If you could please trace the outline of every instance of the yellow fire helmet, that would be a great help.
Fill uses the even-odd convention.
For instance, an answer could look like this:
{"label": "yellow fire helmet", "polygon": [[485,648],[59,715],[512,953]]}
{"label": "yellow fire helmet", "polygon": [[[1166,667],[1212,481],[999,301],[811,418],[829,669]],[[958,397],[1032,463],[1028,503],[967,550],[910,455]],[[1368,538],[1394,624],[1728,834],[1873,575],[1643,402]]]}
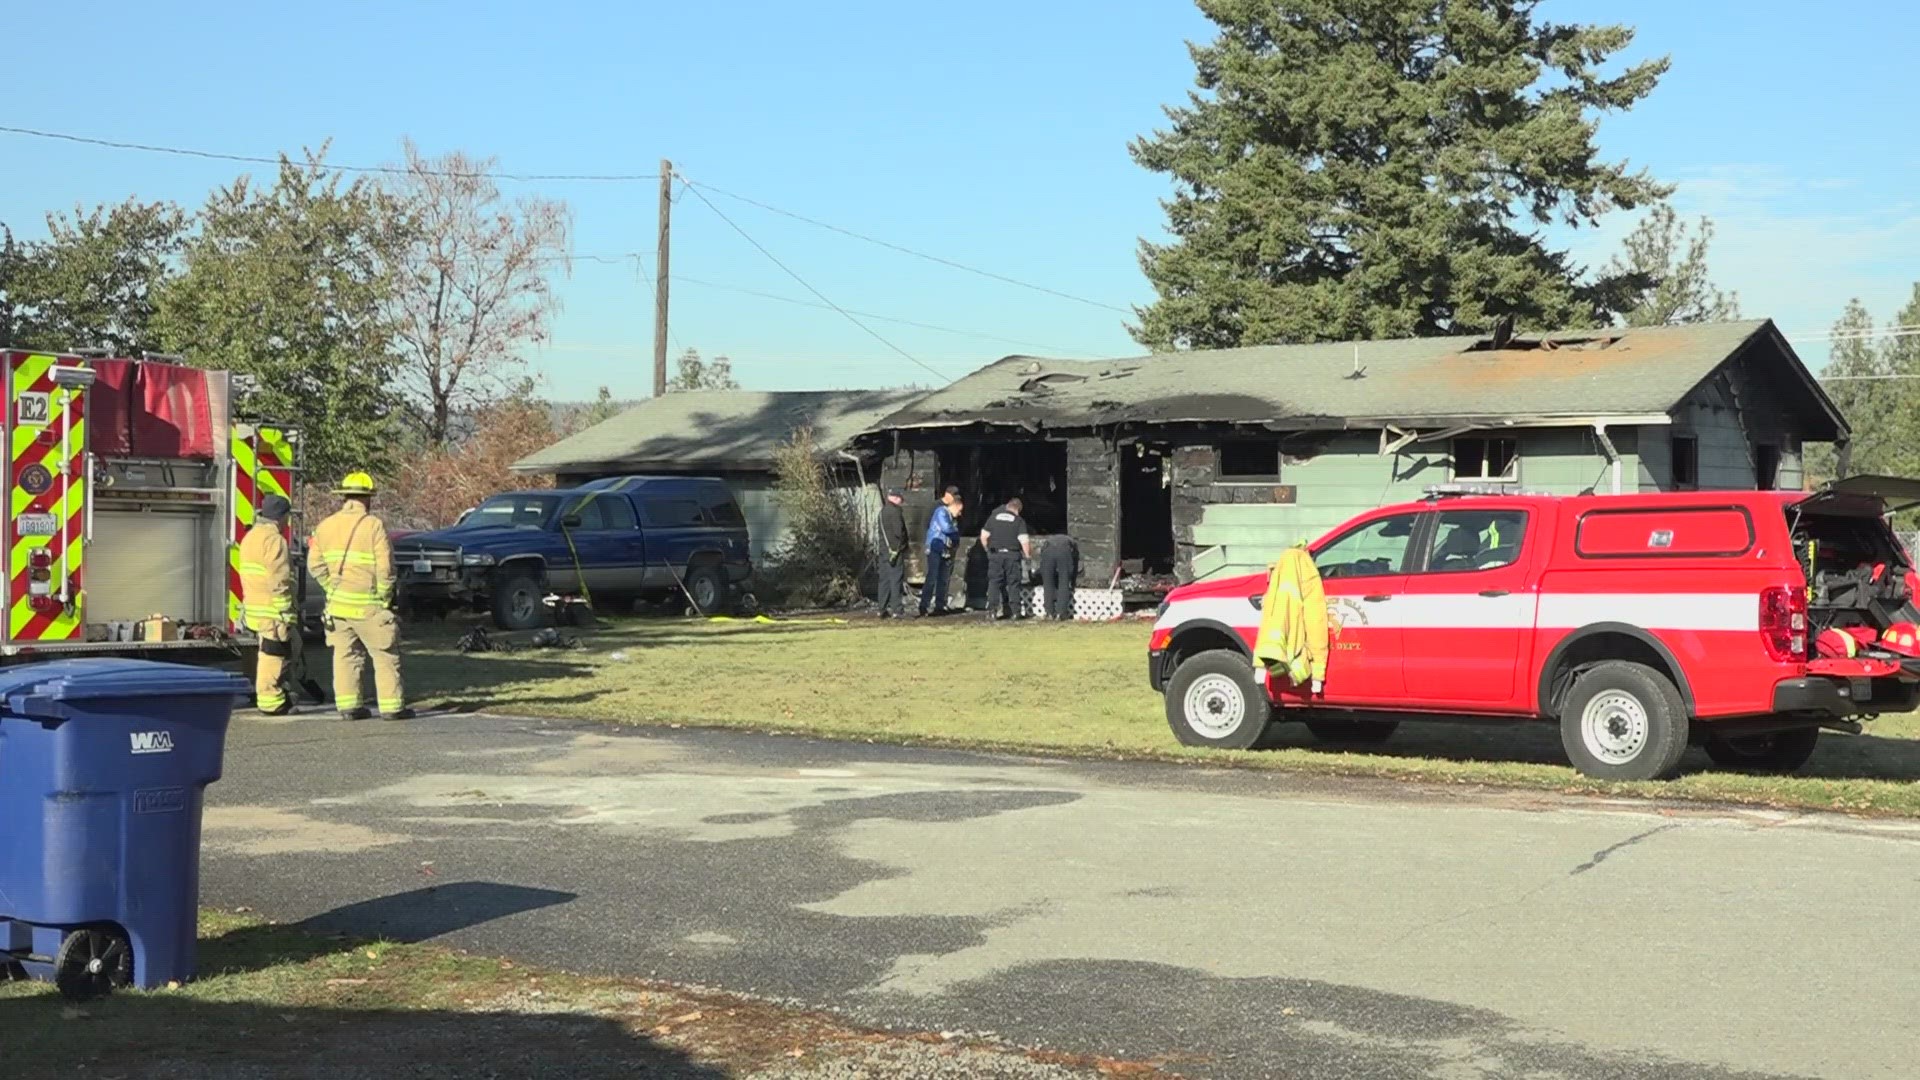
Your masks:
{"label": "yellow fire helmet", "polygon": [[358,471],[347,474],[334,491],[336,495],[359,495],[370,496],[376,493],[375,481],[367,472]]}

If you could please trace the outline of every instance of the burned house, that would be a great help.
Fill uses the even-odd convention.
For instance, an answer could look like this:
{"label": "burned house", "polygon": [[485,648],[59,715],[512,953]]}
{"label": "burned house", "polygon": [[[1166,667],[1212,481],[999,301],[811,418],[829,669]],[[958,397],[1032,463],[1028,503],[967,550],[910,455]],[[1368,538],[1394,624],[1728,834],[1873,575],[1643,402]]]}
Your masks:
{"label": "burned house", "polygon": [[1430,485],[1458,482],[1558,493],[1800,487],[1804,444],[1847,440],[1846,423],[1770,320],[1671,327],[1257,347],[1087,362],[1010,356],[904,406],[854,441],[882,456],[881,483],[906,489],[912,521],[922,527],[941,488],[956,484],[968,499],[962,535],[974,537],[987,510],[1019,494],[1035,532],[1068,531],[1082,546],[1082,585],[1207,577],[1259,569],[1290,544],[1317,536],[1362,510],[1419,496]]}

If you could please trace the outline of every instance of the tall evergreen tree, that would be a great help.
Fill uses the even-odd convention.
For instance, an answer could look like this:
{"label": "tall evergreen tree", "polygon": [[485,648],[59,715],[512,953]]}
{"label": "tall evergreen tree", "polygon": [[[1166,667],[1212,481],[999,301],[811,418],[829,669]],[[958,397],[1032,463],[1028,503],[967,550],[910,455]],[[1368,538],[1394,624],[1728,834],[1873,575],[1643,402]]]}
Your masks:
{"label": "tall evergreen tree", "polygon": [[[1852,430],[1849,470],[1853,473],[1908,475],[1920,474],[1920,447],[1914,440],[1920,433],[1920,338],[1902,328],[1920,325],[1920,283],[1916,283],[1908,303],[1881,333],[1868,309],[1857,299],[1851,300],[1832,328],[1831,358],[1821,374],[1823,388],[1844,414]],[[1816,479],[1830,479],[1838,473],[1838,463],[1830,448],[1821,446],[1809,450],[1808,469]]]}
{"label": "tall evergreen tree", "polygon": [[1627,109],[1649,94],[1669,64],[1648,60],[1609,77],[1599,69],[1634,36],[1630,27],[1554,24],[1534,19],[1537,0],[1197,0],[1221,32],[1211,43],[1190,45],[1200,91],[1167,112],[1171,125],[1131,145],[1136,163],[1173,179],[1176,193],[1165,204],[1172,241],[1141,243],[1140,261],[1159,298],[1139,310],[1133,336],[1154,349],[1479,332],[1506,314],[1529,326],[1589,325],[1610,318],[1621,300],[1609,281],[1588,283],[1566,253],[1548,248],[1540,232],[1551,221],[1588,225],[1612,207],[1633,207],[1665,194],[1647,175],[1599,159],[1594,143],[1598,114]]}
{"label": "tall evergreen tree", "polygon": [[1622,253],[1609,265],[1609,273],[1641,290],[1641,301],[1622,314],[1628,326],[1652,326],[1720,321],[1740,318],[1737,293],[1723,292],[1711,282],[1707,258],[1713,235],[1712,221],[1703,215],[1692,230],[1680,220],[1671,205],[1664,202],[1654,207],[1625,240]]}

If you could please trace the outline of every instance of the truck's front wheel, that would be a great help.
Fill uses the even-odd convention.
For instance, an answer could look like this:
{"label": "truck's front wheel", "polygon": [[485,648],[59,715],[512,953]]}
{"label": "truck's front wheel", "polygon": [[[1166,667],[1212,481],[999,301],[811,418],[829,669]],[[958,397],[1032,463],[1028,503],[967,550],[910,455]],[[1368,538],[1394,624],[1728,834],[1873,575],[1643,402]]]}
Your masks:
{"label": "truck's front wheel", "polygon": [[507,570],[495,581],[491,601],[494,622],[503,630],[522,630],[540,627],[545,621],[544,589],[539,577],[530,570]]}
{"label": "truck's front wheel", "polygon": [[723,614],[728,596],[728,590],[725,576],[717,566],[696,566],[689,570],[685,579],[686,589],[692,604],[694,615],[709,616]]}
{"label": "truck's front wheel", "polygon": [[1624,661],[1605,661],[1590,668],[1575,681],[1559,716],[1563,745],[1575,769],[1592,778],[1621,781],[1663,779],[1674,773],[1688,745],[1689,721],[1681,696],[1672,681],[1646,665]]}
{"label": "truck's front wheel", "polygon": [[1265,733],[1271,720],[1271,709],[1263,688],[1255,681],[1252,667],[1239,653],[1222,649],[1199,653],[1180,664],[1166,685],[1165,698],[1168,723],[1182,745],[1245,750],[1254,747]]}
{"label": "truck's front wheel", "polygon": [[1818,728],[1808,727],[1759,735],[1729,737],[1709,732],[1703,746],[1710,759],[1722,769],[1766,773],[1790,773],[1798,770],[1809,760],[1817,744],[1820,733]]}

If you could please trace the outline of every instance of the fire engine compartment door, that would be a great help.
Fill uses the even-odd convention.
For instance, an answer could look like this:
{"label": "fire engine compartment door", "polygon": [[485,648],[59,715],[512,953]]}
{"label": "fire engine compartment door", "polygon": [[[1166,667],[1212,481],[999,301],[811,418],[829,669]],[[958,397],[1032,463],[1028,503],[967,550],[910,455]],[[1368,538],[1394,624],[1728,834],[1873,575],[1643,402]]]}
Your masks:
{"label": "fire engine compartment door", "polygon": [[208,602],[210,568],[225,568],[215,534],[217,526],[212,507],[150,508],[104,503],[96,508],[88,557],[88,622],[138,621],[160,613],[180,623],[224,622],[224,612],[212,610]]}

